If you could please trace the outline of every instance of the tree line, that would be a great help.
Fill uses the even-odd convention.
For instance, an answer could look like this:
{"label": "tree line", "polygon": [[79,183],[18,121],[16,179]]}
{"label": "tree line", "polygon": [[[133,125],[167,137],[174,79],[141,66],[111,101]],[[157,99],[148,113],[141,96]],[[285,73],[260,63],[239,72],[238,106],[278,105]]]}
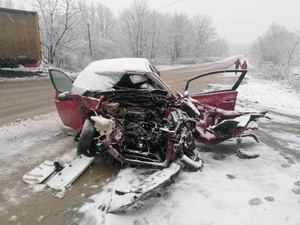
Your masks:
{"label": "tree line", "polygon": [[[208,15],[199,14],[191,18],[186,13],[163,13],[150,7],[149,0],[136,0],[126,8],[116,17],[109,8],[100,3],[88,3],[80,0],[27,0],[31,5],[33,10],[38,11],[39,17],[43,55],[46,62],[57,66],[81,69],[91,61],[105,58],[120,57],[144,57],[160,64],[169,63],[194,63],[206,61],[209,59],[220,58],[228,55],[230,50],[225,40],[219,37],[211,19]],[[263,76],[269,79],[286,79],[288,70],[294,66],[300,66],[300,31],[290,31],[274,22],[264,34],[252,43],[246,53],[258,67],[264,69]],[[0,0],[0,6],[14,7],[12,0]]]}
{"label": "tree line", "polygon": [[203,60],[213,57],[222,57],[227,54],[228,48],[225,41],[218,36],[215,29],[211,18],[207,15],[197,15],[191,18],[184,13],[164,14],[150,7],[148,0],[136,0],[121,12],[119,16],[115,17],[110,9],[100,3],[86,3],[85,1],[69,0],[36,0],[30,3],[39,15],[40,27],[44,58],[49,63],[64,67],[72,67],[81,68],[91,61],[105,58],[118,57],[144,57],[162,63],[190,63]]}
{"label": "tree line", "polygon": [[273,23],[266,32],[253,43],[249,52],[249,55],[255,64],[258,69],[258,72],[262,78],[267,79],[271,81],[275,80],[286,84],[291,87],[295,90],[299,91],[300,89],[300,32],[296,30],[294,31],[290,31],[284,27],[277,24]]}

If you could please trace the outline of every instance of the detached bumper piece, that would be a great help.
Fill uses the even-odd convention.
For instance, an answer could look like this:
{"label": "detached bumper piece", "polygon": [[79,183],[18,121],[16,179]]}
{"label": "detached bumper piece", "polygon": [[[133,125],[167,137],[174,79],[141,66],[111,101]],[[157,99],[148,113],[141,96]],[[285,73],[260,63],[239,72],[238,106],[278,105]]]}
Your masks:
{"label": "detached bumper piece", "polygon": [[62,191],[66,189],[84,172],[90,165],[94,160],[94,157],[87,157],[83,155],[81,155],[69,164],[65,165],[65,167],[46,183],[51,188],[55,190]]}
{"label": "detached bumper piece", "polygon": [[64,195],[67,188],[87,169],[91,164],[94,160],[94,157],[88,157],[81,155],[70,163],[63,166],[57,161],[53,161],[47,160],[23,176],[23,181],[28,184],[40,184],[45,183],[51,188],[55,190],[60,191],[60,195],[55,195],[55,197],[62,198]]}
{"label": "detached bumper piece", "polygon": [[28,184],[39,184],[43,182],[48,178],[55,172],[56,168],[54,163],[55,163],[54,161],[46,160],[45,161],[23,176],[23,181]]}
{"label": "detached bumper piece", "polygon": [[115,194],[113,194],[112,198],[108,207],[106,207],[108,213],[120,213],[124,212],[129,208],[134,205],[139,201],[147,200],[149,198],[156,195],[161,187],[163,187],[172,181],[173,177],[177,175],[180,170],[180,166],[177,162],[172,162],[169,167],[157,171],[151,175],[146,179],[142,181],[138,184],[132,187],[125,190],[115,189]]}

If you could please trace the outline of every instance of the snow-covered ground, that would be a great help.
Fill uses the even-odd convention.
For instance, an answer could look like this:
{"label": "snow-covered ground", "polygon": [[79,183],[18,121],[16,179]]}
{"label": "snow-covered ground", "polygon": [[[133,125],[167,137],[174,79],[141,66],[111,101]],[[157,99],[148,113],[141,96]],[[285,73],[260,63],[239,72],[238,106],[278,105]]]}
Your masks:
{"label": "snow-covered ground", "polygon": [[[91,202],[87,203],[78,210],[85,216],[77,223],[84,224],[173,224],[223,224],[280,225],[284,224],[295,225],[300,225],[300,130],[300,97],[280,84],[266,82],[254,77],[248,77],[246,84],[240,85],[239,92],[238,110],[269,110],[269,115],[273,120],[261,119],[260,124],[261,132],[258,133],[261,142],[257,143],[250,139],[244,139],[241,145],[231,140],[208,149],[212,151],[201,153],[205,163],[202,172],[191,172],[181,171],[173,184],[161,191],[159,196],[140,203],[133,207],[124,214],[116,214],[106,213],[102,205],[109,205],[114,188],[121,186],[127,186],[137,181],[142,169],[127,168],[120,172],[117,179],[104,185],[99,193],[90,197]],[[242,159],[237,157],[235,153],[240,147],[252,153],[259,153],[260,157],[253,159]],[[282,124],[292,127],[290,132],[286,129],[280,129]]]}

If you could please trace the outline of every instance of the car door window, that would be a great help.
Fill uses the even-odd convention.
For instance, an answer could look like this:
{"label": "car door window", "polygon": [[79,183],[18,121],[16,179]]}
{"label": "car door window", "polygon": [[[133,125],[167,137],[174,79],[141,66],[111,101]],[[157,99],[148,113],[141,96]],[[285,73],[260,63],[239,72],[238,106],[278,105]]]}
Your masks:
{"label": "car door window", "polygon": [[70,92],[72,87],[73,81],[69,76],[62,72],[58,70],[49,70],[49,72],[53,85],[58,92]]}

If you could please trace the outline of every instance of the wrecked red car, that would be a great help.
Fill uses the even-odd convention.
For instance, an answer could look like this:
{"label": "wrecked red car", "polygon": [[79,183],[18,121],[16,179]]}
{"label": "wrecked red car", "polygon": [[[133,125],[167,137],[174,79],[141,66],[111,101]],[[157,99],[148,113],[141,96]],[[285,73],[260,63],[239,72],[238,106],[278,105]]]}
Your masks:
{"label": "wrecked red car", "polygon": [[[128,164],[147,165],[165,168],[174,160],[180,159],[185,166],[195,171],[202,167],[202,160],[195,146],[195,140],[205,144],[215,144],[234,137],[251,136],[257,139],[253,133],[244,133],[249,129],[256,129],[255,120],[264,116],[265,112],[260,113],[240,112],[234,111],[237,94],[236,90],[243,79],[247,71],[239,71],[241,74],[235,84],[230,89],[221,91],[213,91],[204,94],[190,93],[189,88],[192,82],[198,82],[199,78],[208,76],[213,73],[202,74],[188,80],[184,94],[174,93],[160,77],[158,71],[147,59],[131,58],[121,58],[96,61],[88,65],[78,76],[74,81],[62,71],[50,69],[49,73],[53,84],[56,90],[55,101],[58,112],[64,124],[77,132],[78,144],[77,150],[79,154],[98,154],[107,153],[122,163]],[[213,72],[217,73],[236,72],[235,70]]]}

